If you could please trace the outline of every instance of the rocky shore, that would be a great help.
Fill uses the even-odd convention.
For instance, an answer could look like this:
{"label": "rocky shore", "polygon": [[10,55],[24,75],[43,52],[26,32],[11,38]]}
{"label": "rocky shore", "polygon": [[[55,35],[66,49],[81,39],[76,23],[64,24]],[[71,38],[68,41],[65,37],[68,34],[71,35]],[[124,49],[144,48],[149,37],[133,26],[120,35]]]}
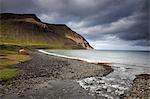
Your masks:
{"label": "rocky shore", "polygon": [[129,96],[128,94],[124,99],[150,99],[150,74],[139,74],[141,75],[137,75],[133,82],[133,84],[130,94],[129,92]]}
{"label": "rocky shore", "polygon": [[106,75],[111,72],[112,72],[112,68],[109,66],[105,64],[91,64],[83,61],[70,59],[47,55],[36,51],[31,52],[32,60],[14,65],[11,67],[15,68],[19,68],[20,70],[20,74],[13,80],[11,84],[7,85],[2,82],[0,84],[0,98],[5,99],[56,99],[67,99],[65,98],[74,99],[78,98],[87,99],[94,99],[98,96],[92,96],[88,94],[88,92],[83,89],[77,84],[76,80],[88,77],[95,76],[102,76]]}

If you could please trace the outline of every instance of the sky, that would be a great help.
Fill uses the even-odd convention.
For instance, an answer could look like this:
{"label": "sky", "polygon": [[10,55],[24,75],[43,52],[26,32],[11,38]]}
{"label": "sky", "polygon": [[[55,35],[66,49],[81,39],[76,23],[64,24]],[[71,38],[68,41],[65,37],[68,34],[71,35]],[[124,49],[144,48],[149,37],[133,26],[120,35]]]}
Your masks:
{"label": "sky", "polygon": [[150,10],[149,6],[150,4],[150,0],[0,0],[1,9],[0,12],[3,13],[31,13],[35,14],[43,21],[49,23],[61,24],[65,24],[73,30],[82,35],[90,44],[92,46],[96,49],[117,50],[150,50],[149,45],[150,47],[150,35],[149,22],[150,14],[149,16]]}

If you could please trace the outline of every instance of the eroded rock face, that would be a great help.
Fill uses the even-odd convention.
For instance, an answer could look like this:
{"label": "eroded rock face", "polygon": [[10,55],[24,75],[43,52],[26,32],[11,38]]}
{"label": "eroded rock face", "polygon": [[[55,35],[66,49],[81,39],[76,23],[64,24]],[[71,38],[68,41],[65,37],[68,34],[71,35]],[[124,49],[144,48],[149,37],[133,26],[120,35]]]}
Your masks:
{"label": "eroded rock face", "polygon": [[66,38],[70,39],[74,41],[78,44],[80,45],[84,48],[89,49],[93,49],[85,39],[80,35],[72,31],[68,32],[70,33],[65,33]]}
{"label": "eroded rock face", "polygon": [[[18,14],[6,13],[2,13],[1,15],[0,13],[1,23],[0,27],[2,30],[0,31],[2,42],[5,43],[12,43],[21,42],[18,44],[30,45],[28,46],[37,45],[46,46],[50,48],[57,48],[76,49],[93,49],[85,39],[79,34],[73,31],[68,27],[64,24],[50,24],[42,22],[42,21],[33,14]],[[4,40],[7,38],[12,40],[12,42],[8,42],[11,40]]]}

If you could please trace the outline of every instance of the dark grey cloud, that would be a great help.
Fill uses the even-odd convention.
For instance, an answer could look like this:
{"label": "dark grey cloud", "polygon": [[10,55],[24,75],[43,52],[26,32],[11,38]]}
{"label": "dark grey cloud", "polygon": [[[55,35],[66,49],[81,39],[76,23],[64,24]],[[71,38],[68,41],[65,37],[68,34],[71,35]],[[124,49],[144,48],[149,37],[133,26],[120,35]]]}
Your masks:
{"label": "dark grey cloud", "polygon": [[0,0],[1,10],[1,12],[23,13],[35,13],[41,19],[46,22],[53,23],[63,23],[68,25],[74,30],[85,36],[85,38],[89,39],[90,40],[105,40],[109,39],[110,36],[113,36],[119,39],[126,41],[131,41],[135,42],[132,45],[144,46],[149,44],[143,44],[150,40],[149,25],[149,7],[150,3],[149,0]]}
{"label": "dark grey cloud", "polygon": [[140,4],[139,8],[135,13],[136,15],[129,20],[133,21],[131,20],[135,21],[135,24],[128,29],[122,32],[126,32],[121,34],[120,33],[119,37],[126,40],[148,40],[150,39],[149,26],[149,15],[148,10],[149,12],[148,7],[149,4],[148,0],[147,1],[147,3],[146,0],[144,1],[146,2],[141,2],[141,6]]}
{"label": "dark grey cloud", "polygon": [[31,0],[0,0],[1,10],[1,12],[5,12],[16,13],[32,13],[32,10],[33,12],[36,11],[35,3]]}
{"label": "dark grey cloud", "polygon": [[136,46],[150,46],[150,40],[139,40],[133,45]]}

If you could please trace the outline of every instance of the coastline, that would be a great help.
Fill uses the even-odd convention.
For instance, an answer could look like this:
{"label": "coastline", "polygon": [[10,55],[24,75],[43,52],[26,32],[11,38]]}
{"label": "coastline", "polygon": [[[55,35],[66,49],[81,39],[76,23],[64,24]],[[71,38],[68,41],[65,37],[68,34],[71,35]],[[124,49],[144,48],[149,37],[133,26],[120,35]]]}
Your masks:
{"label": "coastline", "polygon": [[[129,88],[132,88],[126,92],[125,93],[120,95],[120,98],[123,99],[121,98],[126,99],[148,99],[150,96],[150,88],[149,90],[150,86],[150,74],[146,73],[147,74],[142,73],[134,76],[136,77],[134,78],[132,83],[130,84],[133,85]],[[87,59],[84,59],[75,57],[71,57],[57,54],[53,53],[51,53],[44,51],[39,51],[46,54],[47,54],[56,56],[66,58],[72,59],[74,60],[85,61],[92,64],[101,65],[105,66],[105,68],[106,70],[108,66],[108,71],[110,67],[110,63],[104,63],[94,62]],[[80,82],[80,86],[83,86],[81,87],[87,90],[86,87],[86,85],[81,85],[84,84],[80,81],[77,82]],[[86,82],[87,84],[90,83],[92,84],[92,82],[88,81],[90,82]],[[108,96],[107,96],[105,97],[112,98]],[[90,79],[92,78],[88,78],[86,79]],[[113,71],[112,69],[111,73]],[[95,79],[94,77],[93,81]],[[108,74],[104,75],[105,76]],[[95,77],[97,77],[96,75]]]}
{"label": "coastline", "polygon": [[99,64],[97,62],[91,61],[87,59],[84,59],[75,57],[71,57],[63,55],[59,55],[59,54],[52,53],[42,50],[37,50],[40,52],[45,54],[54,56],[58,57],[62,57],[63,58],[76,60],[83,61],[90,63],[92,63]]}
{"label": "coastline", "polygon": [[[104,76],[108,74],[113,71],[111,67],[112,66],[107,66],[102,64],[98,64],[90,63],[80,60],[64,58],[50,55],[47,55],[43,53],[35,51],[31,52],[32,59],[29,61],[17,64],[12,66],[14,68],[19,68],[21,71],[17,78],[16,77],[10,85],[6,85],[0,84],[0,97],[3,99],[10,99],[8,98],[15,99],[26,98],[33,97],[38,99],[38,97],[42,98],[46,96],[46,94],[52,94],[46,97],[52,97],[54,93],[57,95],[54,98],[62,97],[61,98],[69,97],[72,99],[74,99],[74,97],[78,98],[82,97],[84,99],[84,98],[88,99],[95,99],[96,96],[89,95],[89,94],[86,90],[82,89],[76,81],[76,80],[89,77],[96,76],[100,76],[98,77]],[[45,90],[44,93],[40,90]],[[73,90],[70,94],[69,89],[70,91]],[[63,91],[68,90],[68,92]],[[57,90],[59,93],[56,92]]]}

